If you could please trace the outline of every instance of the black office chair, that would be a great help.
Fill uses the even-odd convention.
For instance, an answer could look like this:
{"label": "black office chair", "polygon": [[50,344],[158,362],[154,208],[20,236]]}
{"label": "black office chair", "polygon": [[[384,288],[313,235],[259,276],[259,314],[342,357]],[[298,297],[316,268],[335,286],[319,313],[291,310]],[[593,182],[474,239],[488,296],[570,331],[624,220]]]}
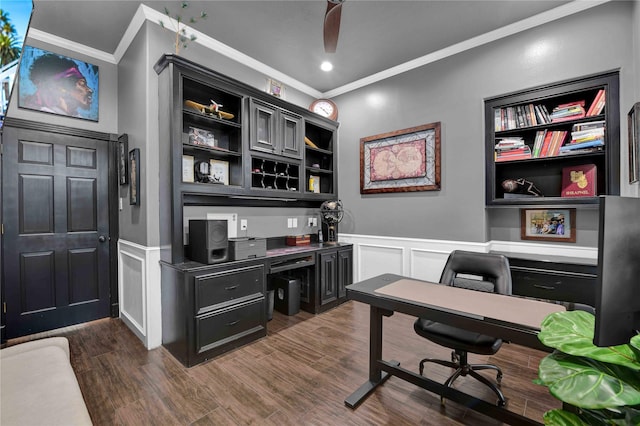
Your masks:
{"label": "black office chair", "polygon": [[[421,360],[419,366],[419,373],[423,375],[425,362],[431,362],[456,369],[444,384],[449,388],[458,377],[470,375],[492,389],[498,396],[497,405],[504,406],[506,402],[503,394],[499,388],[502,376],[501,368],[491,364],[468,364],[468,352],[486,355],[492,355],[496,353],[503,343],[501,339],[462,329],[427,319],[419,318],[414,322],[414,329],[419,335],[440,345],[453,349],[451,361],[428,358]],[[504,294],[511,294],[512,284],[508,259],[503,255],[462,251],[453,251],[450,255],[445,266],[440,280],[442,284],[482,291]],[[496,385],[476,371],[489,369],[497,371]],[[445,404],[445,398],[441,396],[441,404]]]}

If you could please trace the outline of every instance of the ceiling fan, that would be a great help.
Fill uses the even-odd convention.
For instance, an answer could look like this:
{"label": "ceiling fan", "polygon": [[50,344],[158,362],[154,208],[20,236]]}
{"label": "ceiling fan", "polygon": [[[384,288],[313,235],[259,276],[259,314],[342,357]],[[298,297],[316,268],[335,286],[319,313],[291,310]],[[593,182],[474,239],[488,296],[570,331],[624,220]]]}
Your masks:
{"label": "ceiling fan", "polygon": [[337,45],[339,33],[341,16],[341,8],[345,0],[327,0],[327,7],[325,15],[323,31],[324,31],[324,47],[326,53],[335,53]]}

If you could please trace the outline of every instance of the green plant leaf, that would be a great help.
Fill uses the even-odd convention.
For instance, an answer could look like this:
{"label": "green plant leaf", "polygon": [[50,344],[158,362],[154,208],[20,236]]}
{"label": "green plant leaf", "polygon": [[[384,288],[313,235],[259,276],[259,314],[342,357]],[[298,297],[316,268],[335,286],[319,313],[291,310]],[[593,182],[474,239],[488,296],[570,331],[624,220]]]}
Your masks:
{"label": "green plant leaf", "polygon": [[630,341],[630,346],[638,350],[640,350],[640,334],[636,334],[638,335],[633,336]]}
{"label": "green plant leaf", "polygon": [[[590,313],[583,311],[567,311],[550,314],[544,319],[541,325],[541,331],[537,334],[540,341],[547,346],[575,356],[583,356],[608,363],[620,365],[640,371],[640,359],[637,352],[629,345],[621,345],[609,347],[598,347],[593,344],[595,317]],[[634,335],[636,345],[640,345],[639,337]]]}
{"label": "green plant leaf", "polygon": [[545,425],[561,426],[581,426],[586,425],[577,415],[567,411],[558,409],[545,412],[543,416],[543,420]]}
{"label": "green plant leaf", "polygon": [[604,363],[586,358],[555,352],[544,358],[539,364],[539,378],[536,382],[547,386],[551,394],[558,399],[577,407],[595,409],[636,405],[640,404],[640,373],[625,367]]}

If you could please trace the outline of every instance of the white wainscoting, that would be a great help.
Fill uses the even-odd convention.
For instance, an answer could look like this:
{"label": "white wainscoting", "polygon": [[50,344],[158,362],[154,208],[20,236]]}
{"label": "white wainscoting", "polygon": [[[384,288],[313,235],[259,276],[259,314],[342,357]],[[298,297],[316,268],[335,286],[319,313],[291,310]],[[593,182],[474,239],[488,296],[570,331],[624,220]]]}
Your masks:
{"label": "white wainscoting", "polygon": [[482,252],[499,251],[510,253],[539,254],[549,256],[550,261],[555,256],[565,256],[581,258],[597,258],[597,248],[576,246],[502,241],[492,241],[484,243],[478,243],[459,241],[437,240],[391,237],[349,234],[339,234],[339,242],[354,244],[353,268],[354,274],[354,283],[384,273],[392,273],[418,279],[437,282],[449,254],[454,250],[462,250]]}
{"label": "white wainscoting", "polygon": [[160,249],[146,247],[120,239],[118,243],[118,279],[120,318],[143,342],[148,350],[162,345],[161,285],[159,259],[160,261]]}

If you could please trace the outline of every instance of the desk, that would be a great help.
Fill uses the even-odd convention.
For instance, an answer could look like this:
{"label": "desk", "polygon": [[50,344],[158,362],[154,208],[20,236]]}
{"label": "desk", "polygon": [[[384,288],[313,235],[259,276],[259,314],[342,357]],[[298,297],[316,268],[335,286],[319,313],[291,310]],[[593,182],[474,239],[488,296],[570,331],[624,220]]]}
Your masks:
{"label": "desk", "polygon": [[469,330],[499,337],[507,341],[537,349],[548,350],[537,338],[539,324],[550,313],[565,310],[564,306],[540,301],[445,286],[412,279],[392,274],[385,274],[347,286],[347,297],[370,305],[370,335],[369,380],[344,401],[349,408],[356,408],[377,387],[393,375],[449,399],[510,424],[539,424],[532,420],[429,379],[399,366],[399,362],[382,360],[382,318],[399,312],[418,317],[427,318]]}

